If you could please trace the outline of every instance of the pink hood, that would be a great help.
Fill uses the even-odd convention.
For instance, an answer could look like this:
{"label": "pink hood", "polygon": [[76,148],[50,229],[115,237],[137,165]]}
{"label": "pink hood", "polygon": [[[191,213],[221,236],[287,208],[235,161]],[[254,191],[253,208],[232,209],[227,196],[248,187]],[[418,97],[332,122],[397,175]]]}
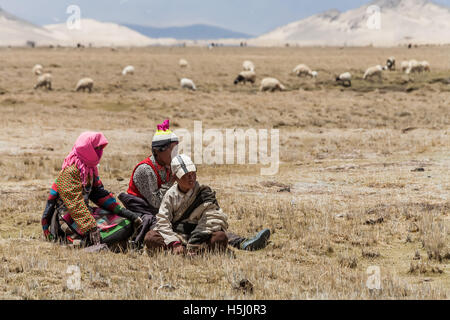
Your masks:
{"label": "pink hood", "polygon": [[[97,166],[99,163],[102,156],[104,147],[108,144],[106,137],[100,132],[84,132],[79,136],[74,145],[71,152],[69,154],[65,159],[63,164],[62,169],[75,164],[80,171],[81,179],[83,185],[87,185],[89,177],[98,176],[98,171]],[[96,150],[97,147],[102,147],[102,150]]]}

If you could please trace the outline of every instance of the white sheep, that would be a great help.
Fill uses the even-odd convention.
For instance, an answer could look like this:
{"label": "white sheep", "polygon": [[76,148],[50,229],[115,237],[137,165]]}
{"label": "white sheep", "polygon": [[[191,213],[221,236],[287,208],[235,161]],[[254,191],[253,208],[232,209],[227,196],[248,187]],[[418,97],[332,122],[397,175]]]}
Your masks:
{"label": "white sheep", "polygon": [[243,70],[246,71],[255,71],[255,67],[252,61],[246,60],[245,62],[244,60],[242,67],[243,65]]}
{"label": "white sheep", "polygon": [[37,75],[41,75],[43,73],[43,69],[42,65],[38,64],[36,64],[32,69],[33,74]]}
{"label": "white sheep", "polygon": [[182,59],[179,60],[179,65],[181,68],[185,68],[189,66],[188,62],[186,61],[188,60]]}
{"label": "white sheep", "polygon": [[269,78],[264,78],[261,82],[260,91],[270,91],[272,92],[278,90],[282,91],[286,90],[285,86],[282,85],[278,79],[267,77]]}
{"label": "white sheep", "polygon": [[191,79],[184,78],[180,80],[180,82],[181,88],[185,89],[189,89],[191,90],[196,91],[196,87],[194,83]]}
{"label": "white sheep", "polygon": [[425,71],[430,72],[430,65],[428,61],[421,61],[420,63],[422,67],[422,71]]}
{"label": "white sheep", "polygon": [[126,66],[124,69],[123,68],[122,75],[126,75],[128,74],[133,75],[135,71],[135,68],[133,66],[129,65],[130,66]]}
{"label": "white sheep", "polygon": [[393,58],[392,56],[388,58],[386,64],[387,69],[391,71],[394,71],[396,67],[395,65],[396,61],[394,56]]}
{"label": "white sheep", "polygon": [[365,72],[363,78],[364,80],[368,80],[369,78],[378,77],[381,82],[382,80],[382,72],[385,68],[382,67],[384,66],[378,65],[377,66],[369,67]]}
{"label": "white sheep", "polygon": [[337,78],[336,76],[336,81],[343,84],[344,87],[350,87],[351,85],[351,79],[352,77],[350,73],[348,72],[347,72],[340,74]]}
{"label": "white sheep", "polygon": [[401,68],[402,72],[406,72],[406,71],[409,67],[409,61],[402,61],[401,64]]}
{"label": "white sheep", "polygon": [[407,70],[406,69],[406,74],[415,73],[415,72],[420,73],[423,71],[423,67],[421,63],[419,63],[416,59],[415,61],[414,59],[409,61],[409,66]]}
{"label": "white sheep", "polygon": [[52,76],[50,73],[47,73],[40,75],[37,80],[37,84],[34,87],[34,89],[41,88],[39,87],[44,87],[48,89],[48,90],[52,90]]}
{"label": "white sheep", "polygon": [[253,84],[255,83],[256,79],[256,73],[253,71],[243,71],[241,72],[240,72],[236,79],[235,78],[234,83],[235,85],[239,83],[239,82],[243,82],[245,84],[247,81],[252,83]]}
{"label": "white sheep", "polygon": [[93,90],[94,83],[93,79],[89,78],[83,78],[78,81],[78,82],[75,89],[77,92],[81,90],[83,90],[84,93],[87,88],[90,91],[88,92],[92,92],[92,88]]}
{"label": "white sheep", "polygon": [[294,73],[299,77],[305,76],[309,76],[313,78],[317,77],[317,73],[318,74],[316,71],[312,71],[307,65],[303,64],[299,64],[293,69],[293,73]]}

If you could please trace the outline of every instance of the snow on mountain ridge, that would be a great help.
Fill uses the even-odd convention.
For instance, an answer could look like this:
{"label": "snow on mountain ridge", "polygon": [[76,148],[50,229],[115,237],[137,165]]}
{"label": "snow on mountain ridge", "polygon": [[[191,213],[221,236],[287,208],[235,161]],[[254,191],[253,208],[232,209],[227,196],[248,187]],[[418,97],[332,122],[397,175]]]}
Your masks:
{"label": "snow on mountain ridge", "polygon": [[0,46],[24,46],[28,41],[32,41],[41,46],[53,45],[74,46],[80,43],[84,45],[103,46],[136,46],[159,45],[176,44],[176,39],[152,39],[126,27],[115,23],[101,22],[91,19],[81,19],[81,29],[70,30],[66,23],[56,24],[41,27],[21,19],[7,12],[0,8]]}
{"label": "snow on mountain ridge", "polygon": [[325,19],[329,19],[331,21],[336,20],[334,19],[338,18],[341,13],[338,9],[331,9],[324,12],[317,14],[317,18],[318,17]]}
{"label": "snow on mountain ridge", "polygon": [[[359,8],[340,13],[336,10],[329,10],[289,24],[278,28],[257,38],[253,43],[257,45],[281,45],[287,42],[303,45],[344,45],[357,46],[366,45],[389,46],[403,44],[408,42],[442,44],[440,43],[450,43],[448,32],[450,28],[450,9],[433,3],[427,0],[376,0]],[[373,5],[380,6],[380,28],[369,28],[368,22],[372,13],[367,9]]]}
{"label": "snow on mountain ridge", "polygon": [[429,0],[375,0],[370,3],[366,6],[375,5],[386,9],[389,8],[395,8],[400,6],[404,6],[408,4],[408,6],[413,5],[422,6],[432,2]]}
{"label": "snow on mountain ridge", "polygon": [[63,43],[66,45],[74,45],[78,43],[81,43],[85,45],[91,44],[95,46],[108,46],[112,45],[123,46],[143,46],[151,44],[152,40],[149,38],[141,34],[126,27],[113,23],[101,22],[91,19],[82,19],[80,22],[81,29],[69,29],[65,23],[61,24],[46,25],[44,28],[52,32],[58,41]]}
{"label": "snow on mountain ridge", "polygon": [[53,42],[53,35],[47,30],[43,28],[21,19],[7,12],[0,8],[0,46],[15,45],[21,46],[25,45],[27,41],[32,41],[47,44]]}

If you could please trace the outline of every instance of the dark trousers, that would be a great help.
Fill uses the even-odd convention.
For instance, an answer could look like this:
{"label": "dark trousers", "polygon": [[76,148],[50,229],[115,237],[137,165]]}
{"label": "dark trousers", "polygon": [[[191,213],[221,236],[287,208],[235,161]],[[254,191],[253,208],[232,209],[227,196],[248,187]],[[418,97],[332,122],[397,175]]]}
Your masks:
{"label": "dark trousers", "polygon": [[131,195],[127,193],[121,193],[118,197],[125,207],[127,209],[136,213],[140,214],[143,221],[142,226],[137,231],[135,238],[131,240],[140,248],[143,244],[146,233],[154,228],[156,224],[156,215],[158,212],[158,208],[155,208],[148,204],[144,199]]}
{"label": "dark trousers", "polygon": [[241,246],[241,243],[248,239],[246,238],[244,238],[238,235],[231,232],[226,232],[226,233],[228,240],[228,244],[233,247],[239,249],[241,249],[240,244]]}
{"label": "dark trousers", "polygon": [[118,198],[123,204],[127,209],[140,214],[143,215],[147,214],[151,215],[155,215],[158,213],[159,209],[150,205],[147,201],[139,197],[134,196],[127,193],[122,193],[120,194],[119,194]]}

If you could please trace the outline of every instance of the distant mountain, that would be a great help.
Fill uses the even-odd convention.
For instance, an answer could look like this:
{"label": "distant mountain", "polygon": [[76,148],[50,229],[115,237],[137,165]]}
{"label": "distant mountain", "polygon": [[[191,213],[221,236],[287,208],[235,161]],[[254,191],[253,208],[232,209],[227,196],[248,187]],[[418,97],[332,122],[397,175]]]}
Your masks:
{"label": "distant mountain", "polygon": [[193,45],[195,41],[207,41],[203,39],[249,38],[249,35],[232,31],[217,27],[205,25],[195,25],[184,27],[156,28],[134,25],[120,25],[115,23],[103,22],[91,19],[81,19],[81,30],[72,30],[68,29],[66,23],[55,24],[43,26],[38,26],[17,17],[5,11],[0,8],[0,46],[26,46],[28,41],[32,41],[38,46],[56,45],[69,46],[75,46],[79,43],[85,46],[91,45],[96,47],[103,46],[138,46],[161,45],[180,45],[182,41]]}
{"label": "distant mountain", "polygon": [[130,24],[122,24],[125,26],[149,37],[154,38],[173,38],[179,40],[202,40],[219,39],[242,38],[252,38],[253,36],[248,34],[232,31],[224,28],[208,25],[201,24],[179,27],[169,27],[163,28]]}
{"label": "distant mountain", "polygon": [[45,28],[53,33],[59,41],[67,45],[75,45],[79,43],[86,45],[92,44],[94,46],[144,46],[153,44],[153,40],[137,32],[126,27],[114,23],[102,22],[91,19],[81,19],[81,28],[78,30],[72,30],[68,29],[66,23],[50,25],[45,26]]}
{"label": "distant mountain", "polygon": [[23,20],[7,12],[0,8],[0,46],[25,46],[28,40],[37,43],[43,43],[48,44],[53,42],[54,38],[52,33],[46,29]]}
{"label": "distant mountain", "polygon": [[32,41],[38,46],[57,45],[70,46],[74,46],[80,43],[86,46],[125,46],[169,45],[173,45],[178,42],[174,39],[152,39],[126,27],[113,23],[101,22],[90,19],[81,19],[81,30],[68,30],[66,23],[43,26],[38,26],[17,17],[5,11],[0,8],[0,46],[26,46],[28,41]]}
{"label": "distant mountain", "polygon": [[[81,30],[69,30],[65,23],[40,27],[9,14],[0,8],[0,46],[25,46],[28,41],[34,41],[38,46],[49,45],[74,45],[80,43],[86,46],[137,46],[160,45],[179,45],[184,42],[190,45],[205,45],[211,40],[230,45],[238,45],[241,39],[248,39],[248,44],[255,46],[281,46],[286,44],[310,46],[393,46],[410,43],[419,44],[450,44],[450,8],[438,5],[429,0],[377,0],[359,8],[343,12],[336,10],[330,10],[281,27],[261,36],[254,38],[250,35],[208,25],[195,25],[183,27],[157,28],[128,24],[122,25],[88,19],[81,20]],[[367,10],[372,4],[380,7],[381,29],[370,29],[367,24],[371,13]]]}
{"label": "distant mountain", "polygon": [[[337,10],[330,10],[284,26],[261,36],[249,43],[256,45],[282,45],[286,43],[310,46],[314,45],[323,46],[364,46],[368,45],[383,46],[392,46],[409,43],[428,44],[445,44],[450,43],[450,9],[427,0],[377,0],[359,8],[341,13]],[[367,23],[371,13],[368,9],[372,4],[380,7],[381,29],[369,28]]]}

